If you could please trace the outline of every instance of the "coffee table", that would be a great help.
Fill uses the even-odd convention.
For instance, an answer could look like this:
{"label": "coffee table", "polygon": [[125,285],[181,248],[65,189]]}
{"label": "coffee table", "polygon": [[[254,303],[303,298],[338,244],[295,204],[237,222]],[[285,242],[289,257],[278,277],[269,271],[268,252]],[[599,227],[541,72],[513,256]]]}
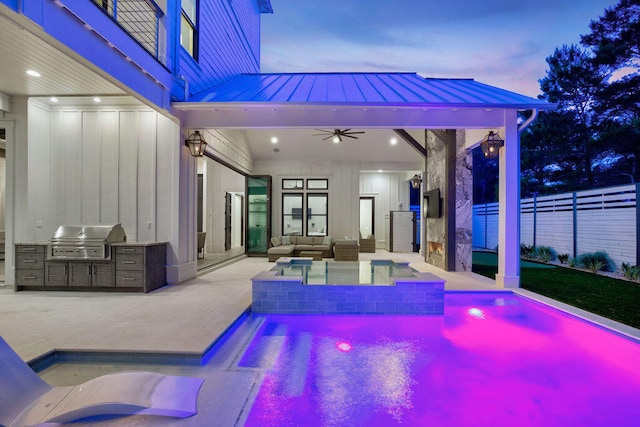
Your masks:
{"label": "coffee table", "polygon": [[322,251],[301,251],[300,253],[300,257],[310,257],[315,261],[321,261],[322,259]]}

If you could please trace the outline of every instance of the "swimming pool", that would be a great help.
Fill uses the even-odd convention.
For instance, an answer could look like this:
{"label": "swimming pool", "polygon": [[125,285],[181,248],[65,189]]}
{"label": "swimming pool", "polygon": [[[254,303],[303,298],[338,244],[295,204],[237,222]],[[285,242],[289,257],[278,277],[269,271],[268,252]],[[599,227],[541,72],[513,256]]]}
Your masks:
{"label": "swimming pool", "polygon": [[617,335],[547,306],[510,293],[445,293],[445,315],[439,316],[251,315],[261,326],[238,358],[238,367],[261,370],[263,377],[250,410],[246,415],[246,426],[284,426],[303,425],[326,426],[560,426],[635,426],[640,424],[640,344]]}

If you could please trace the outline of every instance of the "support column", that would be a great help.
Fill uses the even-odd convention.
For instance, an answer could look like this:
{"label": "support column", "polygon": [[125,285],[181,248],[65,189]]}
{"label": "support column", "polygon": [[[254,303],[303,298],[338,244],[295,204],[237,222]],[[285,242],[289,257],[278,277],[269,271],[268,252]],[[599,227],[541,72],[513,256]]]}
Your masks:
{"label": "support column", "polygon": [[195,277],[197,273],[197,230],[196,226],[197,172],[197,160],[190,155],[188,149],[183,145],[185,131],[181,128],[178,146],[173,148],[175,156],[175,179],[174,183],[175,203],[172,207],[172,216],[174,220],[171,233],[172,249],[168,255],[167,280],[168,284],[176,284]]}
{"label": "support column", "polygon": [[508,288],[517,288],[520,284],[520,144],[517,126],[517,110],[505,110],[505,145],[500,149],[499,166],[499,204],[498,245],[498,272],[496,276],[496,285]]}

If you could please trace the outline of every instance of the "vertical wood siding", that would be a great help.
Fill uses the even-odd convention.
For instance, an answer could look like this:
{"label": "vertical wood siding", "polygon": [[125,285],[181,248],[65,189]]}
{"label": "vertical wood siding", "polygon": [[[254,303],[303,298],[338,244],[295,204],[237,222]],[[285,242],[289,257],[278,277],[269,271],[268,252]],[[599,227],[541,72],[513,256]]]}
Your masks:
{"label": "vertical wood siding", "polygon": [[157,241],[159,234],[167,242],[166,231],[158,230],[159,223],[165,227],[172,225],[173,183],[175,168],[172,164],[180,148],[174,144],[178,135],[177,125],[169,119],[146,107],[107,107],[87,109],[62,107],[54,111],[32,102],[30,106],[28,191],[29,197],[28,222],[32,231],[27,239],[35,241],[48,241],[60,224],[122,223],[129,241]]}
{"label": "vertical wood siding", "polygon": [[[621,186],[539,197],[535,199],[531,198],[521,200],[521,244],[534,245],[534,230],[536,246],[550,246],[559,254],[565,253],[572,256],[599,251],[606,251],[619,269],[623,262],[635,265],[637,261],[636,244],[637,240],[636,185]],[[497,241],[498,203],[473,205],[473,247],[494,249]],[[573,204],[575,194],[576,203],[575,210]],[[576,232],[574,237],[574,224]],[[576,249],[574,254],[574,242]]]}
{"label": "vertical wood siding", "polygon": [[[197,63],[187,54],[185,50],[180,48],[180,74],[185,76],[189,82],[189,91],[191,95],[199,93],[236,75],[243,73],[255,73],[260,71],[260,13],[255,0],[200,0],[199,27],[199,55]],[[175,96],[182,97],[182,93],[176,93]]]}

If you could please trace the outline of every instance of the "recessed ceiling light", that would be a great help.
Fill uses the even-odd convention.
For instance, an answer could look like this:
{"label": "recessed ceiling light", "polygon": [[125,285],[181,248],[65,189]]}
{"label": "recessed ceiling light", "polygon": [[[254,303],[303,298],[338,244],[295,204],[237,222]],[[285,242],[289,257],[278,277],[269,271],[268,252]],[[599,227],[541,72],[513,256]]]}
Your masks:
{"label": "recessed ceiling light", "polygon": [[392,145],[396,145],[398,141],[397,138],[394,137],[390,139],[390,144]]}
{"label": "recessed ceiling light", "polygon": [[274,136],[274,137],[271,138],[271,143],[273,144],[277,144],[278,142],[278,138]]}
{"label": "recessed ceiling light", "polygon": [[384,171],[381,169],[379,169],[378,172],[381,173]]}
{"label": "recessed ceiling light", "polygon": [[40,77],[41,75],[40,73],[34,70],[32,70],[30,69],[26,71],[27,74],[33,77]]}
{"label": "recessed ceiling light", "polygon": [[95,103],[100,103],[101,101],[102,100],[98,97],[94,97],[93,100]]}
{"label": "recessed ceiling light", "polygon": [[54,97],[51,97],[50,100],[50,102],[54,103],[58,103],[59,102],[58,98]]}

